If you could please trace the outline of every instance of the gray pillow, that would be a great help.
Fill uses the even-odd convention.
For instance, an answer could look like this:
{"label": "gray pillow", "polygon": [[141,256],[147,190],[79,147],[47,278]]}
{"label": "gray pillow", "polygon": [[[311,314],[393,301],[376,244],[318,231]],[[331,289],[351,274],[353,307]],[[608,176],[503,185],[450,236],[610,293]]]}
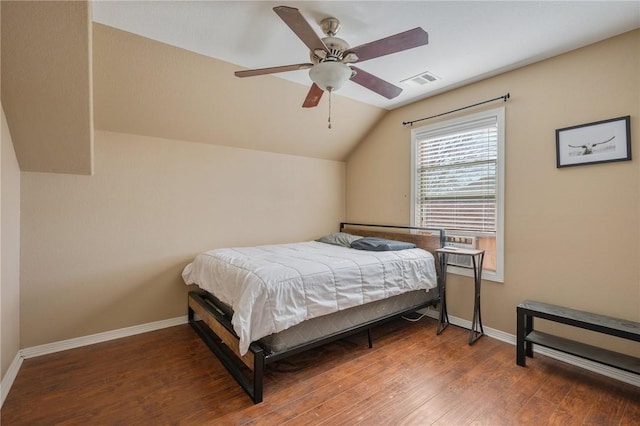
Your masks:
{"label": "gray pillow", "polygon": [[358,250],[379,251],[394,251],[415,248],[415,244],[406,242],[370,237],[365,237],[352,242],[351,247]]}
{"label": "gray pillow", "polygon": [[323,237],[316,240],[316,241],[345,247],[351,247],[352,242],[362,238],[362,237],[346,233],[341,232],[337,232]]}

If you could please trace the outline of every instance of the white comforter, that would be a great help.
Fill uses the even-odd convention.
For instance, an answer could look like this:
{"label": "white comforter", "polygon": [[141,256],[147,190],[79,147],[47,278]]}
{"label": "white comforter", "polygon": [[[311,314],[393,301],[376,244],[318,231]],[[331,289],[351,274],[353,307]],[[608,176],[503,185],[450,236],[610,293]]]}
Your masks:
{"label": "white comforter", "polygon": [[300,243],[210,250],[197,256],[183,271],[182,276],[186,284],[196,284],[232,307],[234,312],[232,323],[235,331],[240,339],[240,352],[245,355],[251,342],[276,332],[284,330],[305,320],[417,289],[428,290],[437,286],[434,258],[430,253],[420,249],[380,252],[364,251],[313,241]]}

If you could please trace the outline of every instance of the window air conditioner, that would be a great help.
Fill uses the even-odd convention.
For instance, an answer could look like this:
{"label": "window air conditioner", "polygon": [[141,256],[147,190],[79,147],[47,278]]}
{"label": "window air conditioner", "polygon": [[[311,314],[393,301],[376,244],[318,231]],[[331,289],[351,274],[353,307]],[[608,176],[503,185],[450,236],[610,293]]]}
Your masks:
{"label": "window air conditioner", "polygon": [[[477,241],[476,237],[468,236],[449,236],[445,235],[445,246],[469,249],[477,249]],[[461,255],[449,254],[447,265],[458,266],[468,268],[473,268],[472,257]]]}

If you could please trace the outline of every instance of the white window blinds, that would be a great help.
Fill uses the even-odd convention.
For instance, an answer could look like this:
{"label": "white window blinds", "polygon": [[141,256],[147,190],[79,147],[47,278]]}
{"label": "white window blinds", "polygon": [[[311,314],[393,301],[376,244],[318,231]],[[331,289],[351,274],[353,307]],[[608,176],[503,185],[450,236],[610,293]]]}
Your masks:
{"label": "white window blinds", "polygon": [[491,116],[480,119],[420,132],[415,135],[416,141],[416,221],[420,226],[473,231],[495,235],[497,223],[496,210],[497,194],[496,173],[498,142],[498,126],[496,116]]}

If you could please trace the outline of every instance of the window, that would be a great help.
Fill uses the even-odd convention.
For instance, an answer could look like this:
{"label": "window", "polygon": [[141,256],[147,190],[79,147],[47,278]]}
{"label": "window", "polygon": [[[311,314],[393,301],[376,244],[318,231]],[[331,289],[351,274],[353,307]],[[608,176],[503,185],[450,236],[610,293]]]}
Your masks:
{"label": "window", "polygon": [[[499,108],[419,128],[412,130],[412,222],[413,226],[444,228],[447,239],[453,243],[464,243],[486,251],[482,278],[503,282],[503,262],[504,146],[504,108]],[[472,271],[466,268],[450,265],[449,272],[472,276]]]}

